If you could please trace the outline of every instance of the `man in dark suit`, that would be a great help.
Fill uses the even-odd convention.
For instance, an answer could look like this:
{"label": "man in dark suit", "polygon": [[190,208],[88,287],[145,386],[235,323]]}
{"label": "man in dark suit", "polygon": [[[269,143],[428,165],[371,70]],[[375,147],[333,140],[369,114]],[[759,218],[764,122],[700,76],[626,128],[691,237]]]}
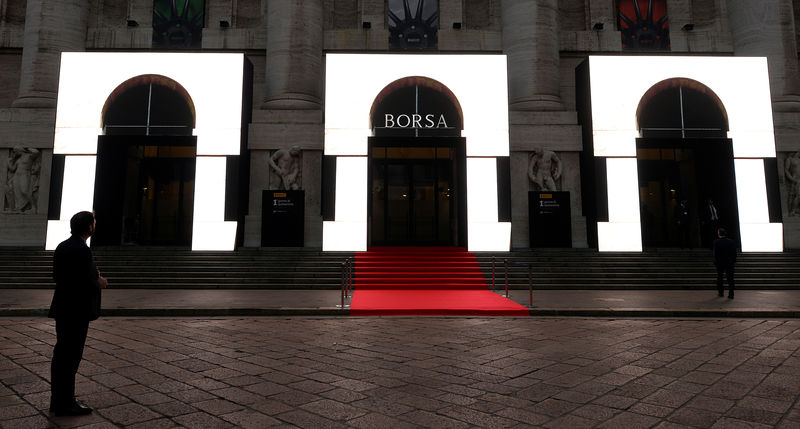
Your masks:
{"label": "man in dark suit", "polygon": [[723,271],[727,278],[729,289],[728,296],[729,300],[734,298],[734,268],[736,260],[737,250],[735,242],[727,237],[727,231],[723,228],[718,228],[718,239],[714,241],[712,248],[714,261],[717,271],[717,282],[718,296],[724,296],[723,279]]}
{"label": "man in dark suit", "polygon": [[51,366],[51,394],[50,411],[59,416],[85,415],[91,413],[93,409],[80,406],[75,400],[75,379],[82,356],[88,329],[89,322],[98,318],[100,314],[101,289],[107,287],[107,281],[100,274],[95,265],[91,251],[85,242],[95,231],[95,219],[93,213],[84,211],[76,214],[70,219],[71,237],[58,245],[53,256],[53,276],[56,286],[48,316],[55,319],[57,341],[53,351]]}
{"label": "man in dark suit", "polygon": [[713,245],[713,241],[717,238],[717,231],[720,226],[720,213],[712,198],[708,197],[707,203],[703,209],[702,217],[701,217],[703,229],[703,245],[706,246]]}

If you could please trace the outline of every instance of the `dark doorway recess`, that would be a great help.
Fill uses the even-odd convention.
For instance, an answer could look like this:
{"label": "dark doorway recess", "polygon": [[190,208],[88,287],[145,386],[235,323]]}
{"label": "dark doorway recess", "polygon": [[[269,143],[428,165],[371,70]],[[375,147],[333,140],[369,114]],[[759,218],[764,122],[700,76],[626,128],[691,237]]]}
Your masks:
{"label": "dark doorway recess", "polygon": [[712,224],[707,217],[706,208],[710,197],[713,201],[719,213],[719,225],[729,230],[731,236],[738,237],[739,226],[734,167],[731,141],[727,139],[678,140],[662,139],[637,139],[637,150],[643,243],[644,247],[683,247],[675,214],[681,199],[686,199],[689,207],[689,247],[709,247],[714,235]]}
{"label": "dark doorway recess", "polygon": [[195,118],[194,105],[187,92],[176,82],[161,75],[141,75],[122,83],[109,97],[103,110],[104,135],[98,136],[98,143],[94,197],[97,222],[97,232],[92,241],[93,246],[112,245],[161,245],[188,246],[191,242],[195,179],[196,151],[196,137],[192,135]]}
{"label": "dark doorway recess", "polygon": [[371,245],[421,245],[464,246],[466,242],[466,212],[465,139],[458,137],[370,137],[369,142],[369,213]]}
{"label": "dark doorway recess", "polygon": [[[637,139],[637,150],[643,247],[709,247],[716,234],[716,226],[725,227],[732,238],[739,238],[739,226],[734,163],[731,139],[727,139],[728,123],[726,110],[717,95],[702,83],[684,78],[676,78],[660,82],[647,91],[642,98],[637,115],[641,138]],[[677,224],[678,205],[685,198],[688,208],[688,231],[684,236]],[[708,218],[708,199],[712,199],[719,218],[716,222]]]}
{"label": "dark doorway recess", "polygon": [[194,196],[196,137],[190,136],[99,136],[95,188],[95,209],[97,220],[97,232],[92,241],[92,245],[162,245],[189,246],[191,241]]}

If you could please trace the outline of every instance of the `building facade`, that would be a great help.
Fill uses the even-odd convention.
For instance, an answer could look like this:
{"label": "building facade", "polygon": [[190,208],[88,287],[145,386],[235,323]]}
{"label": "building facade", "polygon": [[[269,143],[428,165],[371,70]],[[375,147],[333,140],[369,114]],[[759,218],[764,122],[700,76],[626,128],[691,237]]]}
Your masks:
{"label": "building facade", "polygon": [[0,246],[51,246],[66,235],[68,218],[77,210],[96,210],[99,225],[95,245],[178,245],[200,250],[242,247],[306,246],[334,250],[362,250],[374,245],[457,245],[479,250],[558,246],[636,251],[652,247],[706,246],[716,226],[728,227],[747,251],[775,251],[800,247],[800,77],[798,73],[799,1],[787,0],[641,0],[0,0],[0,195]]}

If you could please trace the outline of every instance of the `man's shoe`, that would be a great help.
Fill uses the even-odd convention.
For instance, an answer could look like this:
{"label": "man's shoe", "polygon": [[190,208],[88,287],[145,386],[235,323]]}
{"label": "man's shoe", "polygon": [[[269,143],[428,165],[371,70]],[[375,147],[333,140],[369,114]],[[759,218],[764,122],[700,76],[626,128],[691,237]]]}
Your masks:
{"label": "man's shoe", "polygon": [[63,408],[62,409],[56,408],[50,410],[57,416],[79,416],[91,414],[93,410],[87,407],[83,407],[77,404],[73,404],[71,407]]}
{"label": "man's shoe", "polygon": [[729,296],[728,294],[728,299],[734,299],[734,295],[730,294]]}
{"label": "man's shoe", "polygon": [[724,297],[724,293],[720,292],[718,292],[718,297]]}

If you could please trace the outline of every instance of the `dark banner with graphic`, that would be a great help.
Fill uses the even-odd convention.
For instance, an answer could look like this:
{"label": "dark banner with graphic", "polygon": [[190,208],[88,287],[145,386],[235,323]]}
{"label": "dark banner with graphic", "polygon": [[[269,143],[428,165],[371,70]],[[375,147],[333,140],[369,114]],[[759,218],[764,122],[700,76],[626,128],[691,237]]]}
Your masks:
{"label": "dark banner with graphic", "polygon": [[571,216],[569,192],[529,192],[530,247],[571,247],[572,243],[571,230]]}
{"label": "dark banner with graphic", "polygon": [[202,43],[202,31],[204,23],[205,0],[154,0],[153,7],[153,47],[186,48],[200,48]]}
{"label": "dark banner with graphic", "polygon": [[263,190],[262,195],[262,220],[261,247],[303,247],[304,243],[304,190]]}

